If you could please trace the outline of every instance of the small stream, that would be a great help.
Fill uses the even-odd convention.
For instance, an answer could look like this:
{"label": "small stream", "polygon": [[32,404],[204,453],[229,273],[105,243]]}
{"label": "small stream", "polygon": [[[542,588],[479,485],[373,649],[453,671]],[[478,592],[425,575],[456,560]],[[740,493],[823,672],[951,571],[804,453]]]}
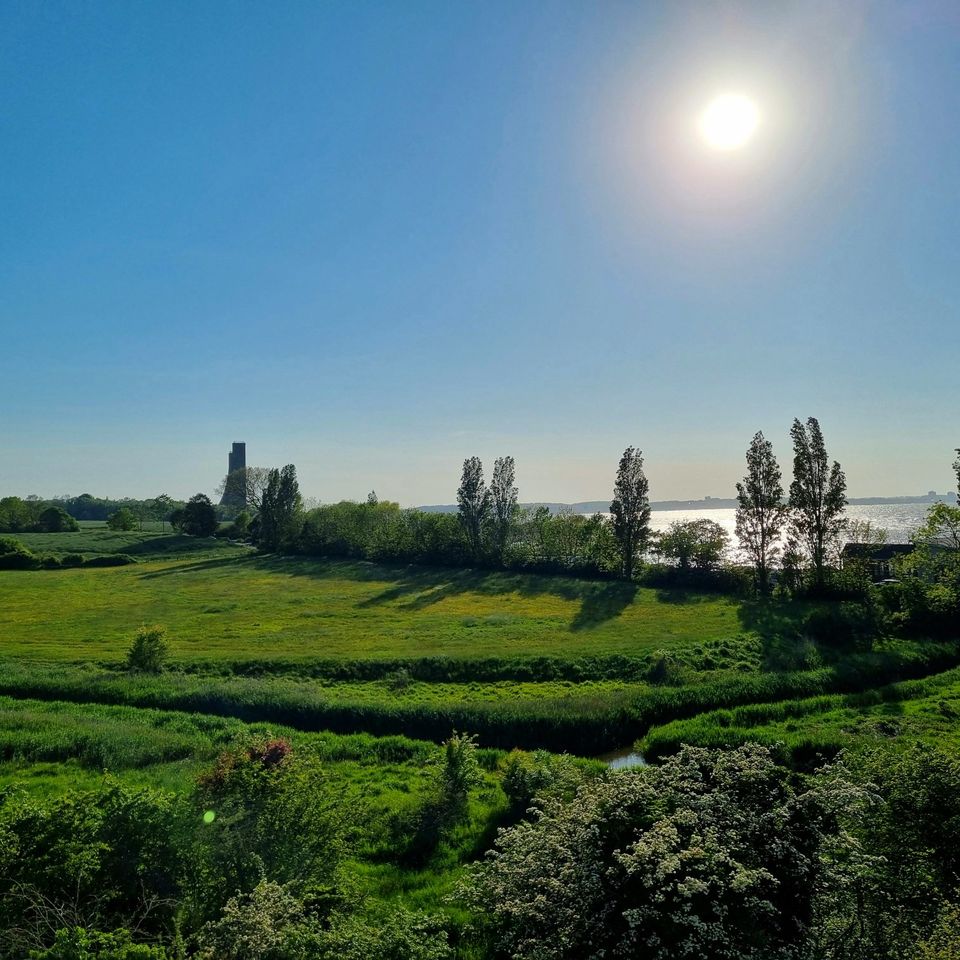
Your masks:
{"label": "small stream", "polygon": [[642,754],[637,751],[632,747],[616,750],[600,755],[597,759],[607,764],[608,767],[613,770],[621,770],[646,765],[646,762]]}

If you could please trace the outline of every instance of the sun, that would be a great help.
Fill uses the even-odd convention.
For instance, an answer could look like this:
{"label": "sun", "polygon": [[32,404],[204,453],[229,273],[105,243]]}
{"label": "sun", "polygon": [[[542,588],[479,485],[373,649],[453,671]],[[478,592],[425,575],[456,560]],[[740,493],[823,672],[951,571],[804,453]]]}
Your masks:
{"label": "sun", "polygon": [[725,93],[713,99],[700,116],[698,125],[700,133],[707,144],[714,149],[722,151],[731,151],[741,148],[751,140],[760,122],[760,112],[755,102],[749,98],[739,94]]}

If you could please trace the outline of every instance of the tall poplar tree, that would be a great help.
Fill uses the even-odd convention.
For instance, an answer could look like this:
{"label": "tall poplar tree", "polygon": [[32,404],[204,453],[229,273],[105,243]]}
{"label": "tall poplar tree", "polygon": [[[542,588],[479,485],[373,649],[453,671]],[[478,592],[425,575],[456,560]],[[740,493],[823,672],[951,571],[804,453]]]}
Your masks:
{"label": "tall poplar tree", "polygon": [[768,592],[770,568],[779,551],[779,539],[788,514],[788,508],[785,502],[781,470],[773,453],[772,443],[765,439],[762,432],[756,432],[746,452],[747,473],[742,482],[736,483],[738,506],[736,516],[736,533],[742,549],[754,565],[757,589],[761,593]]}
{"label": "tall poplar tree", "polygon": [[650,511],[648,494],[649,485],[643,469],[643,460],[641,451],[630,446],[626,449],[619,463],[613,498],[610,509],[612,515],[613,529],[620,553],[622,574],[625,579],[632,579],[637,561],[649,540],[649,530]]}
{"label": "tall poplar tree", "polygon": [[513,457],[507,456],[496,459],[490,487],[494,542],[498,560],[502,564],[511,528],[518,509],[518,489],[515,485],[515,465]]}
{"label": "tall poplar tree", "polygon": [[823,587],[826,579],[826,563],[828,547],[839,535],[843,528],[846,503],[846,483],[845,476],[838,462],[829,463],[821,428],[816,418],[810,417],[805,424],[795,418],[791,431],[794,449],[794,474],[790,489],[791,530],[798,541],[804,547],[813,567],[815,587]]}
{"label": "tall poplar tree", "polygon": [[459,519],[466,533],[473,557],[478,560],[482,551],[482,530],[490,511],[491,497],[489,491],[484,484],[482,463],[478,457],[471,457],[464,460],[460,485],[457,492],[457,498],[459,509]]}
{"label": "tall poplar tree", "polygon": [[298,519],[302,510],[302,501],[294,465],[288,464],[280,470],[274,468],[269,471],[267,482],[263,493],[259,514],[259,538],[261,545],[270,550],[278,549],[295,536]]}

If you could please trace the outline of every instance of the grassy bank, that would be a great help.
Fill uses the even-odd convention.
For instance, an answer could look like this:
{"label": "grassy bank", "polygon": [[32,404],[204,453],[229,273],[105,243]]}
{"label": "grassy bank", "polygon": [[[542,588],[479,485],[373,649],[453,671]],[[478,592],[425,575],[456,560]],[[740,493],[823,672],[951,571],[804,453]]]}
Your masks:
{"label": "grassy bank", "polygon": [[903,746],[918,741],[960,751],[960,669],[955,668],[922,679],[900,682],[847,694],[784,700],[711,711],[653,727],[639,744],[650,759],[677,751],[682,744],[729,748],[747,742],[759,742],[776,748],[785,761],[803,764],[832,756],[840,751],[872,743]]}
{"label": "grassy bank", "polygon": [[611,681],[590,682],[428,684],[413,682],[397,688],[390,682],[326,682],[286,676],[237,677],[171,672],[158,676],[135,674],[89,665],[6,660],[0,664],[0,693],[10,696],[178,710],[288,725],[302,730],[394,734],[439,741],[456,729],[477,733],[485,746],[504,748],[541,748],[590,755],[625,745],[655,725],[725,707],[863,690],[903,678],[927,675],[957,663],[957,650],[951,646],[930,646],[925,649],[850,657],[842,664],[812,670],[777,673],[722,671],[688,675],[684,684],[675,686]]}

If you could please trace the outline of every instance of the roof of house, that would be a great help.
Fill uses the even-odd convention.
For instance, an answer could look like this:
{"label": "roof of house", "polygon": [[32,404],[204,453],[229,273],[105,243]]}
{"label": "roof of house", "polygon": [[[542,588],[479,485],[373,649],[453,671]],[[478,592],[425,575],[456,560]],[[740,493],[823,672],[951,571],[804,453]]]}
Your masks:
{"label": "roof of house", "polygon": [[880,561],[886,561],[898,556],[908,555],[915,550],[915,545],[911,543],[874,544],[851,542],[844,545],[842,553],[845,558],[862,558]]}

